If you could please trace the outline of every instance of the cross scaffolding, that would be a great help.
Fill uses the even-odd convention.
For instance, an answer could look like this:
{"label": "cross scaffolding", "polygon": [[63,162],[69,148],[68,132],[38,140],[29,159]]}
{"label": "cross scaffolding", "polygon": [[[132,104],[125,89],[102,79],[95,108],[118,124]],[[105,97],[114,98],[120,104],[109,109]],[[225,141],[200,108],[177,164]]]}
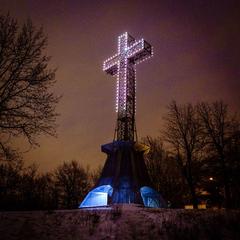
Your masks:
{"label": "cross scaffolding", "polygon": [[152,46],[143,39],[136,41],[132,36],[127,33],[124,33],[118,37],[118,53],[104,61],[103,66],[103,70],[109,74],[117,77],[116,90],[116,101],[117,123],[115,131],[117,136],[117,140],[128,141],[134,141],[136,134],[135,113],[136,115],[136,64],[140,63],[153,55]]}

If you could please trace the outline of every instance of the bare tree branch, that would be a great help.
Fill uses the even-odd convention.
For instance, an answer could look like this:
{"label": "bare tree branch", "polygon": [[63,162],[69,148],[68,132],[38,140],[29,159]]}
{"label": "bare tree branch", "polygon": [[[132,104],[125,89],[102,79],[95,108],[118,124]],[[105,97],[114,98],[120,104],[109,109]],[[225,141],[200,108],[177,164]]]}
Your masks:
{"label": "bare tree branch", "polygon": [[164,140],[169,143],[169,144],[175,153],[175,156],[179,166],[181,169],[183,176],[188,184],[192,199],[193,206],[197,209],[197,205],[196,188],[197,180],[194,171],[194,167],[195,163],[198,159],[199,150],[203,147],[203,143],[200,137],[201,127],[197,117],[195,108],[190,104],[185,105],[181,106],[174,101],[168,106],[168,115],[164,118],[165,122],[165,131],[163,132]]}
{"label": "bare tree branch", "polygon": [[239,127],[238,122],[234,117],[229,115],[228,106],[221,101],[217,101],[211,104],[203,102],[198,104],[197,107],[198,114],[200,118],[202,126],[203,131],[202,132],[203,137],[208,143],[208,153],[215,156],[218,161],[221,171],[220,169],[221,174],[220,175],[223,179],[224,190],[225,200],[225,207],[231,207],[230,179],[230,175],[229,170],[230,167],[227,161],[227,155],[229,155],[228,151],[228,147],[231,142],[234,138],[234,134],[238,131],[235,130]]}
{"label": "bare tree branch", "polygon": [[37,137],[42,134],[56,136],[56,119],[57,115],[55,111],[56,105],[59,100],[50,90],[55,82],[55,70],[48,69],[50,57],[44,55],[44,51],[47,45],[47,39],[44,34],[42,28],[36,29],[30,20],[26,21],[21,27],[16,20],[7,15],[1,15],[0,18],[0,140],[1,146],[0,151],[2,157],[5,155],[3,150],[10,147],[11,141],[8,141],[7,147],[5,139],[13,139],[9,137],[23,137],[27,139],[30,145],[37,146]]}

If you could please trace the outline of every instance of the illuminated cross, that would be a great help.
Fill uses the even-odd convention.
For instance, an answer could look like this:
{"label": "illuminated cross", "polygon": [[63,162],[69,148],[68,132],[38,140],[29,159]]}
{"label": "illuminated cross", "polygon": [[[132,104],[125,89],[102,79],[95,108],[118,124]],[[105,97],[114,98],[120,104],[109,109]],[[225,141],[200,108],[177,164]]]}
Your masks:
{"label": "illuminated cross", "polygon": [[135,39],[127,33],[125,33],[118,37],[118,53],[105,61],[104,60],[103,66],[103,70],[112,75],[117,75],[116,94],[116,112],[118,113],[117,124],[117,140],[134,141],[135,123],[136,99],[136,74],[135,65],[152,56],[152,49],[151,45],[144,40],[135,41]]}

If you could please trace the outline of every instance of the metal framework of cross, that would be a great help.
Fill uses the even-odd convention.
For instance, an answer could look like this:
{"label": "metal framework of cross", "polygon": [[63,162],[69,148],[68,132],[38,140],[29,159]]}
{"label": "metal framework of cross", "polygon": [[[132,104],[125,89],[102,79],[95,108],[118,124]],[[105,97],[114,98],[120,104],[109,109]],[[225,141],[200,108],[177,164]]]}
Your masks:
{"label": "metal framework of cross", "polygon": [[116,92],[116,112],[118,113],[117,120],[117,125],[116,130],[117,136],[117,140],[128,141],[134,141],[135,131],[136,131],[135,124],[136,102],[136,64],[140,63],[153,55],[152,46],[143,39],[137,41],[130,35],[128,33],[124,33],[118,37],[118,53],[104,61],[103,66],[103,70],[109,74],[114,76],[115,74],[117,77]]}

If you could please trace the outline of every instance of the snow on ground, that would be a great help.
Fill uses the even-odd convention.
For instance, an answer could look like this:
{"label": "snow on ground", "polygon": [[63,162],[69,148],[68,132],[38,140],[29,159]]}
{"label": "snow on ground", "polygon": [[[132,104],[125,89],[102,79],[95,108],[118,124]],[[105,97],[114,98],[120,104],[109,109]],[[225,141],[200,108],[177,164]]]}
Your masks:
{"label": "snow on ground", "polygon": [[56,239],[60,240],[101,239],[117,239],[121,240],[126,239],[168,239],[172,240],[177,239],[189,240],[196,239],[240,239],[240,211],[234,210],[230,211],[222,210],[210,210],[156,209],[145,208],[138,205],[130,204],[124,204],[111,207],[87,209],[49,211],[4,212],[0,212],[0,240],[8,240],[17,239],[26,240],[30,239],[39,240],[49,240]]}

